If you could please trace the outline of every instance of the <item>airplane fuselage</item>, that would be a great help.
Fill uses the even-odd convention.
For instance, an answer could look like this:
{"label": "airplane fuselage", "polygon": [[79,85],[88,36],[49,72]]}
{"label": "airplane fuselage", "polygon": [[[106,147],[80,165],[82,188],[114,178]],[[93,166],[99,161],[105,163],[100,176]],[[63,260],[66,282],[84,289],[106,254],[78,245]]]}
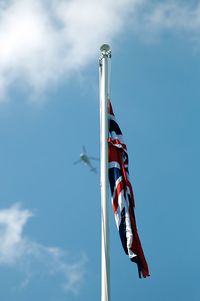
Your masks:
{"label": "airplane fuselage", "polygon": [[80,159],[87,165],[91,166],[91,163],[87,155],[83,153],[80,154]]}

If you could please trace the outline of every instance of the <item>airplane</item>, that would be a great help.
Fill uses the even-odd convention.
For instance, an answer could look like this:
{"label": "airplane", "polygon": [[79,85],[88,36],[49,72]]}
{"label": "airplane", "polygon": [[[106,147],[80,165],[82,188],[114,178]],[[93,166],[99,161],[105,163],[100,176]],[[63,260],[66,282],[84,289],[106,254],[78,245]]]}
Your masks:
{"label": "airplane", "polygon": [[99,161],[99,159],[94,157],[89,157],[87,154],[87,152],[85,146],[83,146],[83,150],[80,154],[80,159],[74,162],[75,165],[82,162],[87,166],[89,167],[91,171],[97,174],[97,169],[92,165],[91,160],[94,160]]}

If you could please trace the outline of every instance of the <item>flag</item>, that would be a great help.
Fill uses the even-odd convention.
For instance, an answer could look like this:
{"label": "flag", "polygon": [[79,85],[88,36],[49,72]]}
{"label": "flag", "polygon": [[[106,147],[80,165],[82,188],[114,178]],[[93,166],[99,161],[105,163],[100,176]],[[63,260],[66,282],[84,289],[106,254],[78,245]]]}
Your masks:
{"label": "flag", "polygon": [[109,180],[111,192],[112,201],[112,205],[114,213],[116,223],[119,233],[122,245],[126,254],[128,255],[131,261],[136,263],[138,268],[139,277],[145,277],[149,276],[149,272],[148,267],[143,251],[137,230],[134,209],[135,205],[133,192],[131,184],[129,180],[128,161],[128,157],[127,148],[123,141],[122,133],[118,124],[115,118],[110,101],[108,114],[109,126],[108,148],[109,160]]}

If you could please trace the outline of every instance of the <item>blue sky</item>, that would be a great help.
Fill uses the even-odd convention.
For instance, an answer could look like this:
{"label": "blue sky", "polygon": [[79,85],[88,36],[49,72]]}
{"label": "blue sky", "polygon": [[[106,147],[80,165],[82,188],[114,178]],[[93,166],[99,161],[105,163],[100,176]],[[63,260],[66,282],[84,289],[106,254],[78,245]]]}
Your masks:
{"label": "blue sky", "polygon": [[123,253],[110,205],[111,281],[111,299],[116,301],[124,299],[163,301],[191,300],[198,301],[200,296],[198,277],[200,244],[199,235],[199,184],[200,154],[199,131],[200,91],[199,87],[200,69],[200,1],[164,1],[111,0],[104,1],[89,0],[55,1],[11,0],[0,3],[0,191],[0,275],[1,281],[0,298],[5,301],[42,300],[57,301],[70,300],[100,300],[100,199],[99,176],[92,173],[83,165],[73,165],[84,145],[91,156],[99,156],[99,114],[98,69],[99,47],[105,42],[110,43],[112,50],[111,97],[115,113],[123,132],[129,150],[130,174],[135,195],[137,224],[146,257],[149,264],[151,278],[139,280],[136,267]]}

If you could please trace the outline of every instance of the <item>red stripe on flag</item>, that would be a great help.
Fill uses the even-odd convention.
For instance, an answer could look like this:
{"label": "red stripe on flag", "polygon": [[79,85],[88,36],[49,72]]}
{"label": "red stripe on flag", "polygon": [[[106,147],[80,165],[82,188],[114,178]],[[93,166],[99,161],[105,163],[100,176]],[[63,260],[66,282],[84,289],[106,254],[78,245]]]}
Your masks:
{"label": "red stripe on flag", "polygon": [[123,191],[124,187],[123,183],[124,182],[120,181],[114,191],[115,196],[113,200],[112,206],[115,214],[116,210],[117,212],[118,205],[118,201],[120,193]]}
{"label": "red stripe on flag", "polygon": [[[129,206],[129,213],[131,221],[131,225],[133,234],[133,240],[131,250],[137,255],[138,259],[139,273],[141,273],[144,278],[150,276],[148,267],[143,251],[139,237],[137,230],[135,216],[134,212]],[[140,276],[141,278],[141,275]]]}

